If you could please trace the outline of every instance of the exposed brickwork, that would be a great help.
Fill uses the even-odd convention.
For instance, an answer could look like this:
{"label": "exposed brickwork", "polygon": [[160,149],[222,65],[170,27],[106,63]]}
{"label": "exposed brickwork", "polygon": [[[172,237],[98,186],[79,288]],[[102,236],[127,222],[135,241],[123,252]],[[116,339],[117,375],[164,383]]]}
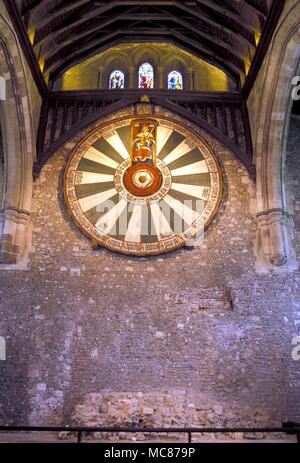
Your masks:
{"label": "exposed brickwork", "polygon": [[[35,183],[33,206],[33,246],[28,272],[1,272],[1,307],[0,333],[7,338],[8,361],[0,364],[1,386],[1,423],[68,424],[78,404],[82,404],[86,395],[103,391],[152,394],[164,388],[179,389],[195,395],[205,395],[213,407],[222,403],[222,421],[234,415],[236,408],[249,411],[249,420],[253,422],[253,411],[258,407],[265,418],[262,424],[280,423],[286,419],[300,419],[299,411],[300,363],[291,360],[292,338],[296,333],[295,319],[300,309],[300,273],[256,275],[253,248],[256,221],[250,212],[250,197],[253,187],[245,170],[235,158],[207,135],[203,134],[218,153],[224,176],[224,194],[219,213],[207,232],[203,245],[195,250],[181,250],[164,257],[136,259],[124,257],[104,250],[93,251],[88,240],[75,227],[67,212],[63,198],[63,171],[73,145],[69,145],[50,160]],[[220,303],[220,294],[230,290],[234,309]],[[200,293],[216,303],[204,306],[196,303]]]}

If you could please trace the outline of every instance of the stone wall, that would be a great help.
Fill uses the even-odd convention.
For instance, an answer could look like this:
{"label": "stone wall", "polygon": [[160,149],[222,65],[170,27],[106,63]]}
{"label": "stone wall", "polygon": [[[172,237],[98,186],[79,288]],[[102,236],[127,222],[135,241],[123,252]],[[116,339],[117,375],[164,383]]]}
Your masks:
{"label": "stone wall", "polygon": [[[219,427],[237,427],[241,426],[248,427],[253,426],[260,427],[270,422],[269,416],[259,407],[253,408],[249,406],[242,407],[238,404],[229,402],[221,403],[210,399],[207,395],[200,392],[194,394],[190,391],[174,388],[172,389],[160,389],[151,393],[117,392],[112,392],[104,390],[99,393],[93,393],[85,396],[83,402],[76,406],[75,412],[72,418],[72,423],[78,426],[107,426],[137,428],[137,433],[93,433],[93,438],[105,440],[140,440],[167,439],[165,434],[153,433],[149,434],[138,432],[138,428],[150,428]],[[236,433],[214,435],[213,438],[220,439],[238,439],[247,438],[248,434]],[[187,435],[173,432],[168,434],[167,438],[170,439],[186,441]],[[205,435],[199,433],[193,436],[193,440],[203,439]],[[259,433],[254,436],[261,439],[267,436]],[[213,437],[206,435],[206,439]],[[250,438],[254,439],[252,433]]]}
{"label": "stone wall", "polygon": [[287,209],[293,220],[293,241],[297,257],[298,265],[300,261],[300,116],[292,115],[290,124],[286,160],[284,167],[284,177],[286,189]]}
{"label": "stone wall", "polygon": [[[299,362],[292,360],[292,338],[296,333],[300,307],[300,272],[296,271],[292,274],[256,274],[253,245],[257,222],[251,211],[255,190],[243,166],[225,149],[203,131],[202,136],[216,151],[223,172],[224,192],[220,210],[207,232],[202,246],[192,250],[183,249],[163,257],[131,258],[112,253],[103,249],[93,251],[89,242],[74,225],[67,212],[63,197],[63,172],[73,148],[86,133],[81,133],[49,160],[34,185],[33,210],[33,245],[27,272],[0,271],[0,334],[7,340],[7,361],[0,363],[1,391],[0,424],[69,424],[74,419],[88,424],[91,416],[106,423],[114,422],[110,413],[99,415],[99,396],[107,394],[125,394],[134,401],[137,393],[142,398],[133,415],[148,407],[154,409],[161,391],[172,391],[172,395],[179,404],[183,396],[209,403],[209,410],[216,423],[257,423],[254,410],[259,410],[260,424],[280,424],[283,420],[300,420],[300,387]],[[206,426],[214,422],[202,408],[197,416]],[[220,304],[220,293],[229,294],[233,305]],[[180,423],[191,413],[183,405]],[[87,404],[95,409],[87,413],[80,407]],[[126,417],[126,423],[132,419],[130,412]]]}

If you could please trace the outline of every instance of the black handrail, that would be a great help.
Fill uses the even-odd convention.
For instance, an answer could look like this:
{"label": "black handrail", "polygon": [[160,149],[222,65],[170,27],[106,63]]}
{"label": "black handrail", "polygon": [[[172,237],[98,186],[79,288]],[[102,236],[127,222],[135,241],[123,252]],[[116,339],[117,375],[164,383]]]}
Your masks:
{"label": "black handrail", "polygon": [[223,433],[282,433],[296,435],[298,444],[300,441],[300,424],[293,422],[284,422],[281,427],[250,427],[232,428],[194,427],[190,428],[186,427],[156,428],[128,427],[99,427],[53,426],[0,426],[0,432],[53,432],[57,433],[62,432],[71,432],[77,434],[77,442],[81,444],[84,433],[137,433],[148,434],[152,433],[161,434],[176,433],[183,434],[187,434],[188,438],[188,443],[192,443],[192,435],[198,433],[206,433],[210,434]]}

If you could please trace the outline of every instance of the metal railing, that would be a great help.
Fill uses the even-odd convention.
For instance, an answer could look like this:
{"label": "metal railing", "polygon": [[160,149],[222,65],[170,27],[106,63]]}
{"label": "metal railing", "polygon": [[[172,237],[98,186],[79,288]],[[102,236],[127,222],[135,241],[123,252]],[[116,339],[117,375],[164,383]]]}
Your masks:
{"label": "metal railing", "polygon": [[52,427],[48,426],[0,426],[0,433],[38,432],[43,433],[48,432],[59,433],[64,432],[76,434],[76,442],[81,444],[84,434],[97,433],[112,433],[116,434],[121,433],[134,434],[138,433],[145,434],[182,434],[187,436],[187,441],[190,445],[193,441],[192,438],[194,434],[218,434],[239,433],[243,434],[252,433],[262,433],[266,434],[279,433],[296,436],[298,445],[300,442],[300,424],[293,422],[284,422],[281,427],[268,427],[222,428],[205,427],[195,428],[174,427],[168,428],[153,428],[131,427],[80,427],[68,426],[62,427],[56,426]]}

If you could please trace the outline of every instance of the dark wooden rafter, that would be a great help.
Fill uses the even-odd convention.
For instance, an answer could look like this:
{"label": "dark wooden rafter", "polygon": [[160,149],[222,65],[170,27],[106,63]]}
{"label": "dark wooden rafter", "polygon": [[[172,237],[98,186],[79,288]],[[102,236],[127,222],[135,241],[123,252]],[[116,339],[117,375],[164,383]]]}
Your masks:
{"label": "dark wooden rafter", "polygon": [[[245,82],[245,84],[242,90],[242,96],[245,101],[249,97],[250,93],[263,62],[264,58],[265,57],[276,27],[282,12],[285,4],[285,0],[278,0],[273,2],[269,12],[268,23],[267,21],[266,26],[263,31],[262,36],[260,41],[251,66]],[[267,8],[267,4],[265,0],[251,0],[251,3],[256,3],[265,4],[265,8]]]}
{"label": "dark wooden rafter", "polygon": [[250,7],[254,9],[264,15],[266,15],[268,12],[268,4],[266,0],[246,0],[246,2],[245,3]]}
{"label": "dark wooden rafter", "polygon": [[[64,72],[66,63],[70,63],[70,67],[75,58],[77,62],[83,61],[86,57],[94,54],[94,47],[98,50],[99,48],[106,49],[110,47],[112,40],[121,42],[120,35],[120,31],[117,30],[113,32],[103,31],[100,37],[96,36],[93,40],[89,40],[88,43],[75,40],[69,44],[67,57],[57,61],[50,58],[47,70],[52,71],[59,75]],[[171,42],[180,47],[184,47],[195,55],[204,59],[211,64],[216,65],[218,53],[212,53],[207,46],[199,44],[196,40],[187,37],[181,31],[173,29],[166,31],[162,29],[160,32],[160,37],[164,37],[164,41]],[[242,60],[236,60],[236,63],[231,63],[228,58],[228,61],[224,60],[218,67],[235,80],[239,79],[239,73],[243,72],[244,66]],[[132,24],[130,28],[122,30],[122,35],[126,37],[126,42],[143,41],[143,36],[137,36],[135,28]],[[149,41],[152,41],[156,34],[153,29],[144,27],[143,31]],[[230,50],[225,55],[230,56]]]}
{"label": "dark wooden rafter", "polygon": [[[196,27],[193,23],[189,23],[186,19],[180,18],[170,13],[166,15],[162,12],[147,15],[147,23],[151,22],[155,22],[157,28],[157,24],[168,22],[171,22],[184,28],[188,28],[197,36],[204,39],[206,42],[210,43],[213,39],[207,32],[203,31],[200,27]],[[106,28],[117,21],[135,21],[140,24],[144,22],[138,14],[128,11],[126,14],[122,13],[113,18],[110,18],[104,21],[100,22],[95,21],[95,24],[90,28],[76,34],[76,41],[80,40],[87,37],[91,34]],[[67,44],[71,43],[71,38],[66,38],[65,40],[61,41],[53,48],[49,51],[48,56],[52,56],[64,48]],[[214,42],[220,47],[222,47],[234,55],[235,53],[235,47],[229,42],[224,42],[217,37]],[[46,37],[43,42],[42,38],[39,44],[45,43]]]}
{"label": "dark wooden rafter", "polygon": [[[144,42],[143,37],[152,37],[154,41],[161,40],[186,44],[185,48],[225,71],[237,82],[245,77],[245,62],[256,54],[255,31],[261,32],[267,19],[268,11],[266,0],[253,0],[245,1],[227,0],[223,1],[217,0],[144,0],[143,2],[131,0],[113,0],[108,2],[92,0],[75,0],[71,3],[65,0],[19,0],[19,13],[28,29],[35,31],[34,48],[37,58],[41,56],[45,58],[44,72],[50,74],[50,81],[84,59],[85,54],[89,56],[98,52],[97,43],[101,48],[105,44],[108,49],[116,38],[123,43],[126,36],[135,42],[137,37]],[[136,21],[133,30],[132,21]],[[15,4],[15,0],[9,1]]]}
{"label": "dark wooden rafter", "polygon": [[69,68],[111,46],[117,41],[124,43],[125,39],[133,42],[151,40],[155,42],[167,41],[181,47],[195,55],[218,67],[238,83],[246,78],[245,63],[255,59],[257,46],[256,41],[257,36],[267,30],[269,34],[274,24],[270,26],[269,16],[275,17],[274,11],[281,12],[285,0],[145,0],[113,0],[108,2],[93,0],[75,0],[71,2],[66,0],[4,0],[14,16],[19,16],[18,21],[34,35],[34,44],[33,48],[37,61],[41,58],[44,63],[43,72],[52,80],[62,74]]}
{"label": "dark wooden rafter", "polygon": [[269,2],[266,0],[260,0],[256,1],[246,0],[242,2],[239,0],[219,0],[219,4],[220,3],[227,8],[237,13],[244,11],[244,15],[247,17],[248,13],[252,11],[257,15],[258,13],[261,17],[266,18],[268,14],[269,10],[268,2],[269,4],[273,1],[271,0]]}
{"label": "dark wooden rafter", "polygon": [[[202,16],[196,13],[195,15],[195,19],[191,22],[189,17],[189,22],[185,21],[184,27],[192,27],[197,30],[197,34],[202,35],[207,29],[206,37],[208,36],[208,32],[211,33],[211,27],[214,27],[217,43],[221,42],[219,37],[223,38],[223,44],[239,43],[240,42],[249,47],[254,47],[254,42],[248,41],[242,36],[236,37],[233,31],[215,23],[207,17],[204,21]],[[48,46],[49,42],[51,43],[55,40],[57,43],[56,47],[59,50],[72,41],[72,35],[70,38],[70,26],[66,26],[55,30],[49,35],[46,34],[40,37],[38,32],[36,40],[37,45],[44,45],[47,49],[47,45],[53,52],[53,46]],[[94,19],[92,29],[94,33],[98,28],[96,27],[102,28],[110,25],[123,18],[124,20],[129,19],[137,8],[133,8],[124,13],[123,11],[121,14],[105,19],[101,22],[96,22],[97,26],[94,26],[95,21]],[[166,14],[166,12],[160,9],[160,13],[164,16],[165,20],[172,19],[176,22],[180,21],[180,18],[184,18],[184,16],[178,18],[178,17],[171,13]],[[81,19],[77,22],[75,26],[84,24],[85,20],[89,20],[91,16],[89,15],[82,15]],[[91,27],[79,32],[80,36],[87,36],[90,32]],[[108,6],[95,11],[98,11],[99,17],[107,11]],[[177,6],[182,9],[184,13],[188,13],[188,9],[176,2]],[[157,22],[162,20],[162,16],[157,15],[153,19],[157,21]],[[148,21],[152,19],[151,15],[147,14]],[[55,11],[55,15],[58,15],[59,11]],[[70,9],[70,6],[66,8]],[[61,10],[65,11],[65,8]],[[74,24],[71,27],[73,28]]]}
{"label": "dark wooden rafter", "polygon": [[[192,16],[190,10],[186,5],[176,1],[170,2],[160,2],[172,7],[171,10],[164,8],[162,11],[163,5],[154,4],[157,5],[151,7],[155,9],[159,7],[165,16],[170,15],[170,11],[174,10],[174,8],[180,10],[180,18],[184,12],[191,21],[195,17],[209,25],[215,28],[229,32],[233,32],[240,29],[242,34],[249,43],[254,43],[253,36],[253,32],[248,25],[241,28],[237,23],[236,19],[230,18],[233,23],[228,26],[222,21],[221,14],[217,15],[215,19],[211,19],[211,15],[206,11],[198,11],[197,4]],[[47,37],[47,27],[53,19],[53,14],[58,18],[56,22],[62,24],[61,28],[54,31],[49,35],[48,40],[50,40],[57,37],[64,32],[70,30],[70,24],[63,25],[65,18],[64,14],[68,11],[72,11],[68,6],[58,11],[57,10],[49,17],[39,20],[37,27],[37,37],[42,39]],[[71,24],[71,31],[74,27],[78,27],[97,17],[106,17],[110,11],[112,19],[115,20],[116,13],[115,11],[118,2],[112,1],[103,6],[92,9],[93,10],[83,11],[76,21]],[[145,11],[146,7],[150,8],[149,4],[154,2],[149,2],[145,1],[143,4],[142,11],[139,12],[140,19],[150,19],[151,13]],[[139,6],[139,2],[130,1],[122,2],[122,7],[127,6],[128,9],[122,11],[123,14],[129,14],[130,7]],[[62,13],[58,16],[59,11]],[[79,3],[76,7],[79,8]]]}

